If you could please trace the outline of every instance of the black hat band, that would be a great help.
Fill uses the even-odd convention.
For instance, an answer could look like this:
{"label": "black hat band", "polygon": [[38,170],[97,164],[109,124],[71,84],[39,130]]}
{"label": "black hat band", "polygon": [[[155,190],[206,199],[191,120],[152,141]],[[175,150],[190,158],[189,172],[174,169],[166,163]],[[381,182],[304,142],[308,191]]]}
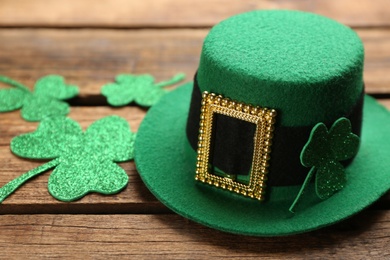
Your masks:
{"label": "black hat band", "polygon": [[[219,114],[217,114],[214,119],[211,153],[213,167],[227,174],[239,175],[244,179],[249,174],[251,167],[254,148],[253,138],[256,127],[255,125],[235,118]],[[283,115],[277,110],[278,114],[273,132],[271,157],[269,161],[267,186],[279,186],[298,185],[302,184],[305,179],[309,169],[301,165],[300,160],[300,153],[307,140],[314,125],[295,127],[280,126],[278,118]],[[199,126],[202,102],[202,94],[200,90],[195,76],[191,102],[187,124],[187,137],[192,148],[196,151],[198,147]],[[364,90],[360,98],[348,113],[340,115],[339,117],[345,117],[350,120],[352,127],[352,132],[359,136],[361,131]],[[344,166],[351,164],[352,159],[343,162]],[[332,124],[333,122],[323,122],[329,128]]]}

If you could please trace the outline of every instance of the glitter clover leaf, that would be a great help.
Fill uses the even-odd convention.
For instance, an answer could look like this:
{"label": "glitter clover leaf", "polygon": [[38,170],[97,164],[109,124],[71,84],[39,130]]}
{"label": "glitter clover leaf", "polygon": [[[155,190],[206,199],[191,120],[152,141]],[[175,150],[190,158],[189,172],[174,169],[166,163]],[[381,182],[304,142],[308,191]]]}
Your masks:
{"label": "glitter clover leaf", "polygon": [[312,167],[307,176],[296,199],[290,209],[291,213],[307,185],[309,184],[312,177],[315,173],[315,188],[317,196],[323,200],[329,198],[336,192],[344,188],[347,181],[344,166],[339,162],[352,158],[357,154],[359,147],[359,137],[351,132],[351,124],[349,120],[343,117],[335,121],[329,131],[326,126],[322,123],[317,124],[312,130],[308,141],[301,152],[301,164],[306,167]]}
{"label": "glitter clover leaf", "polygon": [[22,108],[21,109],[21,114],[24,119],[28,121],[40,121],[46,117],[62,115],[67,115],[69,112],[69,106],[64,100],[72,98],[78,95],[78,88],[75,86],[65,84],[64,78],[58,75],[49,75],[39,79],[34,86],[34,92],[32,92],[25,86],[5,76],[0,76],[0,81],[16,88],[8,89],[0,89],[0,112],[7,112]]}
{"label": "glitter clover leaf", "polygon": [[128,104],[134,102],[142,106],[149,107],[156,103],[163,95],[168,91],[162,88],[164,87],[175,84],[181,81],[186,77],[181,73],[176,75],[168,81],[164,81],[159,83],[155,83],[153,76],[148,74],[142,75],[121,74],[115,77],[116,82],[107,84],[102,87],[101,92],[106,97],[109,104],[113,106],[123,106]]}
{"label": "glitter clover leaf", "polygon": [[49,118],[42,121],[36,131],[15,137],[11,142],[11,149],[13,153],[23,158],[38,159],[52,159],[51,161],[28,172],[11,181],[0,189],[0,203],[14,191],[29,179],[55,167],[48,180],[48,190],[53,197],[62,201],[72,201],[80,198],[91,192],[95,192],[103,194],[113,194],[122,190],[128,184],[128,177],[126,173],[116,162],[123,162],[133,158],[133,146],[136,134],[132,133],[126,120],[117,116],[109,116],[95,121],[84,133],[78,123],[68,118],[63,117]]}

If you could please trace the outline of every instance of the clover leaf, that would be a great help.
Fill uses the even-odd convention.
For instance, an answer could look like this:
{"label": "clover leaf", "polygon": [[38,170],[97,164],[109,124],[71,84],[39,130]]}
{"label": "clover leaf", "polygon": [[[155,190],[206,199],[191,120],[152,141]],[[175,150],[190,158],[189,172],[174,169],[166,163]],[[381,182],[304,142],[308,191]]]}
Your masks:
{"label": "clover leaf", "polygon": [[115,77],[116,82],[107,84],[102,87],[101,92],[106,97],[109,104],[113,106],[123,106],[128,104],[132,102],[135,102],[140,105],[148,107],[156,103],[167,91],[162,88],[179,82],[184,79],[185,75],[183,74],[178,74],[169,80],[158,83],[154,83],[154,77],[148,74],[142,75],[121,74]]}
{"label": "clover leaf", "polygon": [[0,89],[0,112],[7,112],[22,108],[21,114],[24,119],[28,121],[40,121],[46,117],[52,116],[65,115],[69,114],[69,105],[62,101],[77,96],[78,92],[78,88],[75,86],[65,84],[64,78],[57,75],[49,75],[39,79],[34,86],[34,92],[32,92],[25,86],[9,78],[0,75],[0,81],[15,87],[14,89]]}
{"label": "clover leaf", "polygon": [[301,189],[298,195],[290,209],[291,212],[314,174],[316,175],[315,184],[316,194],[321,199],[325,200],[344,187],[347,181],[344,166],[339,162],[352,158],[357,154],[359,146],[359,137],[351,132],[351,124],[349,120],[342,117],[335,121],[329,131],[323,123],[317,124],[312,130],[308,141],[301,152],[301,164],[306,167],[311,167],[311,168]]}
{"label": "clover leaf", "polygon": [[31,178],[51,168],[55,168],[48,181],[48,189],[51,195],[61,201],[72,201],[80,198],[91,192],[106,194],[114,194],[123,189],[128,184],[128,177],[125,171],[115,163],[129,160],[133,158],[133,147],[135,136],[130,129],[127,121],[117,116],[109,116],[96,121],[84,132],[78,123],[68,118],[63,117],[49,118],[42,121],[36,131],[16,137],[11,141],[11,149],[13,153],[23,158],[38,159],[54,159],[49,162],[22,175],[0,188],[0,202],[2,201],[26,181]]}

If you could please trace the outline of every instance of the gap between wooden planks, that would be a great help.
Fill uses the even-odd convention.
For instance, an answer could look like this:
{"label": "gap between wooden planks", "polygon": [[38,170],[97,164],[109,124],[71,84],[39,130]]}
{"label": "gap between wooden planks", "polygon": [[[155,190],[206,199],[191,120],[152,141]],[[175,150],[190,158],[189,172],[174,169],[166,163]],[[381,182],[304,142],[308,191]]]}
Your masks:
{"label": "gap between wooden planks", "polygon": [[389,242],[390,218],[390,211],[375,211],[368,213],[360,214],[348,220],[332,226],[304,234],[283,237],[265,238],[242,236],[224,233],[200,225],[176,215],[12,215],[0,216],[0,251],[9,258],[18,258],[35,256],[53,258],[57,257],[100,258],[124,257],[128,258],[141,257],[149,259],[160,259],[164,255],[169,255],[169,259],[199,258],[238,259],[253,257],[257,259],[261,257],[276,259],[286,256],[296,258],[308,258],[312,257],[350,259],[387,259],[390,254]]}
{"label": "gap between wooden planks", "polygon": [[172,27],[209,27],[230,16],[247,11],[259,9],[292,9],[312,12],[327,16],[347,25],[355,27],[369,27],[378,26],[382,27],[390,25],[390,7],[387,0],[359,0],[319,0],[315,1],[307,0],[281,0],[277,1],[271,0],[249,0],[243,1],[229,0],[149,0],[135,1],[121,0],[101,1],[97,2],[93,0],[70,0],[66,1],[46,0],[1,0],[0,5],[0,27],[18,27],[22,26],[35,27],[87,27],[134,28],[157,27],[161,28]]}

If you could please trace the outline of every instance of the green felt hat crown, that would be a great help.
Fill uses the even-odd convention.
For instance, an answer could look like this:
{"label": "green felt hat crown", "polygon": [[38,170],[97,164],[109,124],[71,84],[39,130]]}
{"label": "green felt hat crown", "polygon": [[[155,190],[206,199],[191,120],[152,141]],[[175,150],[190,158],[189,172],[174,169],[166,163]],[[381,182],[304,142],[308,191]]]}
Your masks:
{"label": "green felt hat crown", "polygon": [[313,14],[294,11],[257,11],[234,16],[214,26],[204,41],[197,77],[198,83],[201,91],[215,92],[232,99],[264,107],[274,108],[280,115],[280,123],[285,126],[298,126],[333,120],[350,109],[357,101],[361,95],[363,88],[363,81],[362,76],[364,56],[363,44],[357,34],[349,28],[330,19]]}
{"label": "green felt hat crown", "polygon": [[[233,233],[262,236],[285,235],[308,231],[334,223],[355,214],[375,201],[390,188],[389,160],[390,140],[387,133],[390,128],[390,113],[372,98],[365,96],[362,77],[364,53],[362,42],[352,29],[319,15],[295,11],[255,11],[234,16],[213,27],[204,42],[198,70],[194,82],[187,84],[168,94],[149,110],[139,129],[135,146],[135,159],[138,171],[146,185],[157,198],[174,211],[188,218],[213,228]],[[306,176],[314,173],[319,175],[335,179],[334,186],[340,185],[344,187],[326,200],[320,200],[315,196],[317,183],[306,183],[305,198],[294,215],[289,209],[304,183]],[[240,188],[249,183],[265,183],[263,177],[237,179],[237,186],[229,187],[231,175],[245,175],[249,168],[241,167],[242,159],[254,157],[250,168],[251,174],[257,169],[267,168],[265,191],[267,195],[264,202],[249,198],[251,194]],[[204,183],[198,181],[198,169],[213,168],[218,178],[203,179]],[[223,112],[231,100],[240,105],[239,112]],[[257,130],[261,128],[266,134],[258,138],[259,143],[272,144],[271,148],[257,144]],[[204,144],[211,149],[206,156],[211,159],[204,164]],[[252,140],[252,153],[246,154],[247,142]],[[218,111],[218,116],[208,120],[207,113]],[[254,127],[240,121],[251,121],[261,122]],[[346,176],[346,184],[341,184],[339,172]],[[211,132],[205,144],[203,132]],[[251,115],[261,114],[265,116],[257,119]],[[360,148],[357,139],[361,129]],[[259,150],[262,160],[256,161]],[[212,97],[202,92],[216,93]],[[223,157],[231,152],[234,156]]]}
{"label": "green felt hat crown", "polygon": [[[269,172],[267,186],[283,186],[302,183],[310,169],[301,165],[300,154],[312,129],[318,123],[323,123],[330,127],[338,118],[345,117],[351,120],[353,132],[360,135],[363,88],[362,73],[363,69],[364,51],[361,40],[351,29],[332,20],[315,14],[292,11],[257,11],[234,16],[214,26],[207,36],[204,42],[194,90],[200,93],[207,91],[246,104],[274,109],[277,113],[274,137],[272,141],[270,166],[263,171]],[[250,163],[253,153],[243,151],[248,147],[252,150],[253,143],[243,142],[244,134],[233,138],[223,128],[227,129],[231,133],[236,127],[231,124],[222,122],[222,127],[215,124],[218,134],[215,144],[210,145],[222,148],[214,152],[214,166],[223,173],[230,174],[248,172],[250,168]],[[194,93],[187,130],[192,149],[197,150],[199,125],[197,120],[200,116],[200,101],[196,98]],[[244,166],[225,165],[230,161],[244,161]],[[243,132],[251,132],[248,126]]]}

